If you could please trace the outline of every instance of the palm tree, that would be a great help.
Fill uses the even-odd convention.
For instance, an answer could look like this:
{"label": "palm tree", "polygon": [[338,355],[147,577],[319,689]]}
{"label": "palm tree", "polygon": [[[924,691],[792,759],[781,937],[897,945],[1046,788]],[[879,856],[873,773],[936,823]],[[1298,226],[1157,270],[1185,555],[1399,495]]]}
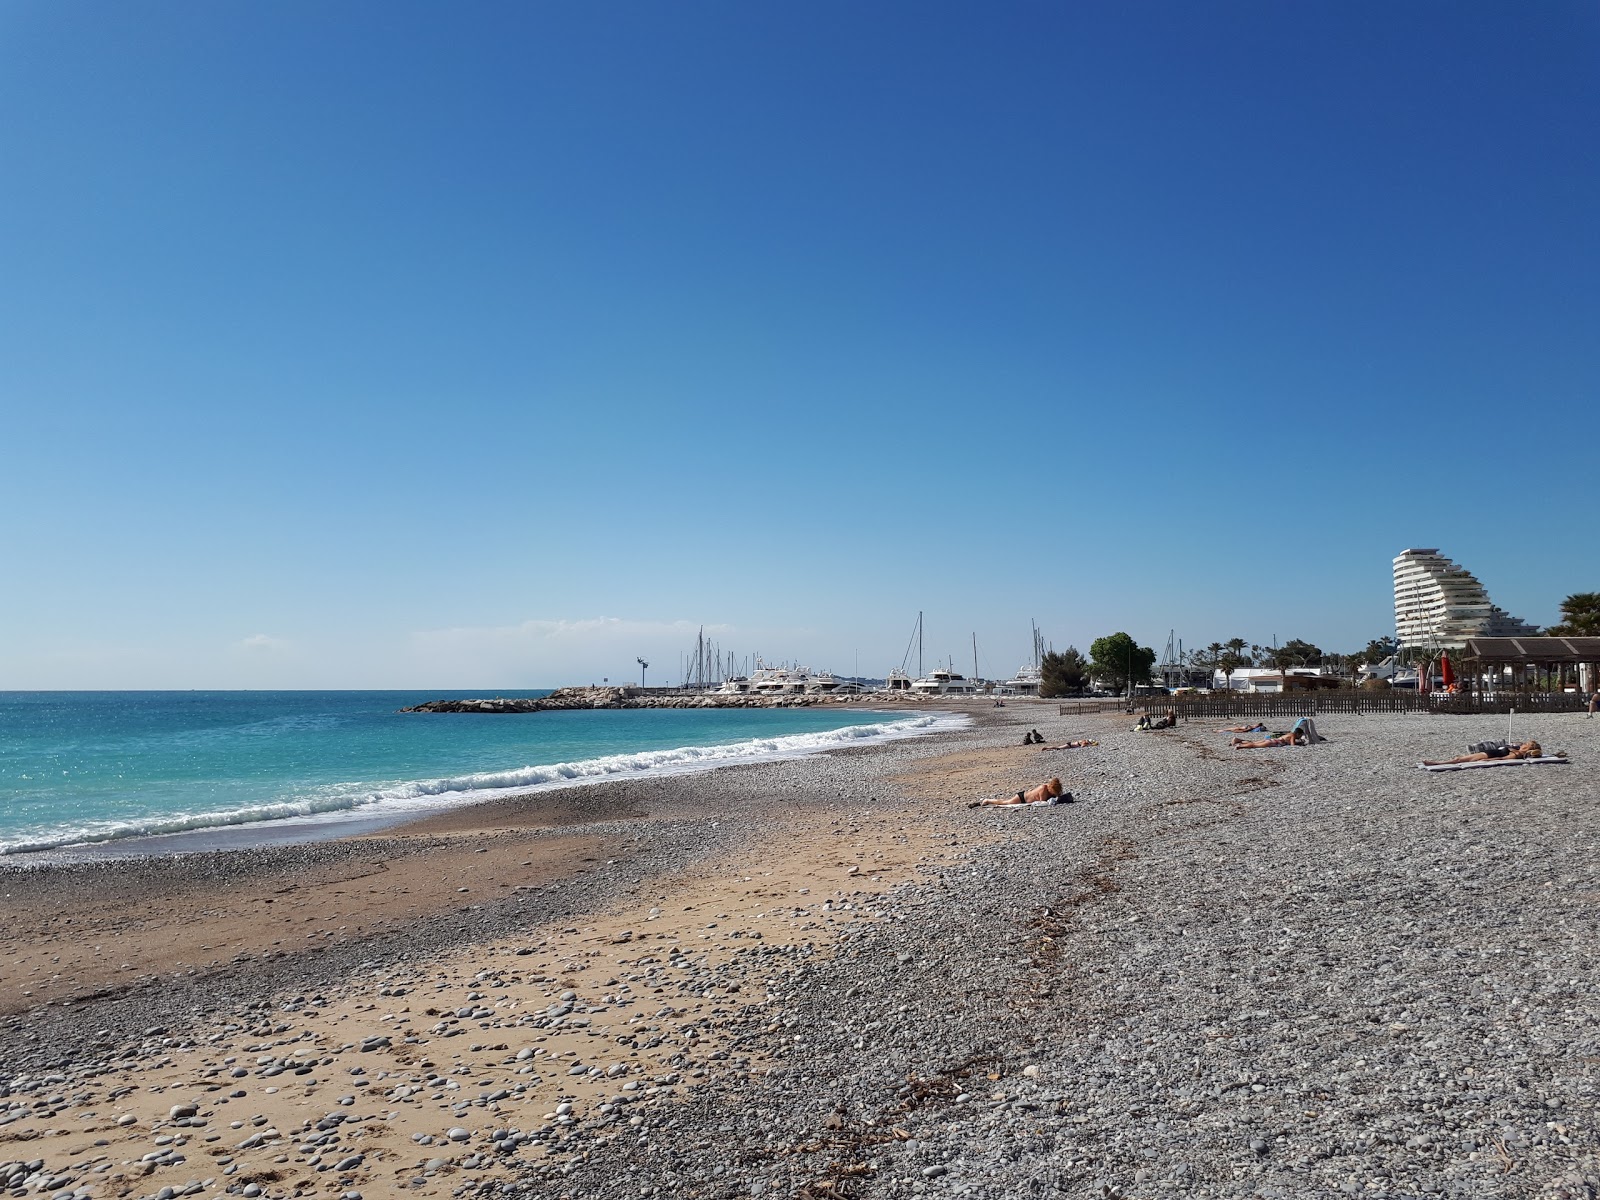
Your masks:
{"label": "palm tree", "polygon": [[1600,636],[1600,593],[1576,593],[1565,598],[1561,605],[1562,623],[1545,631],[1549,636]]}
{"label": "palm tree", "polygon": [[1235,637],[1223,645],[1225,652],[1219,662],[1219,668],[1224,672],[1226,685],[1231,688],[1231,676],[1238,668],[1249,665],[1251,660],[1246,653],[1246,642],[1241,638]]}

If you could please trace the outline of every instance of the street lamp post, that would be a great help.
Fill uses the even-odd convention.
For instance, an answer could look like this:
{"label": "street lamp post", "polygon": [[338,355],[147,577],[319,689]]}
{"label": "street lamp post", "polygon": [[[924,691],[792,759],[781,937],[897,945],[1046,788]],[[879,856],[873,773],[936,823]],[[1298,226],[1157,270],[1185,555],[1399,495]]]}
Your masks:
{"label": "street lamp post", "polygon": [[641,657],[635,659],[641,667],[641,689],[645,688],[645,672],[649,666],[648,662]]}

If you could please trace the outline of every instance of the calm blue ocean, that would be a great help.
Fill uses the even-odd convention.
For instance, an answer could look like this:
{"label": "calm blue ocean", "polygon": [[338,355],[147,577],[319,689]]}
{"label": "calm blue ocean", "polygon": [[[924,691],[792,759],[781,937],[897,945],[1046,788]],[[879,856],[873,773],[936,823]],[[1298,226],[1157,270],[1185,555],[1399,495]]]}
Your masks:
{"label": "calm blue ocean", "polygon": [[929,731],[950,718],[838,709],[592,710],[511,715],[400,714],[398,708],[430,699],[480,693],[317,692],[0,693],[0,855],[193,830],[257,827],[264,822],[395,816],[511,793],[604,778],[700,769],[735,761],[794,756],[865,739],[903,737]]}

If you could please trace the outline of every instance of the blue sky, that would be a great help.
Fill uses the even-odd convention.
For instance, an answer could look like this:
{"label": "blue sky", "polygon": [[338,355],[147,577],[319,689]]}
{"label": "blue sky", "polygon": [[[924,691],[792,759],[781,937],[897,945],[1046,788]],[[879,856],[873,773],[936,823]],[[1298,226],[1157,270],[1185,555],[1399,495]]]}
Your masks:
{"label": "blue sky", "polygon": [[6,451],[0,482],[0,687],[529,687],[631,675],[636,654],[667,670],[704,623],[728,649],[877,675],[898,664],[918,609],[927,612],[928,656],[968,659],[976,631],[985,674],[1007,674],[1028,654],[1030,618],[1060,647],[1124,627],[1147,643],[1300,637],[1345,650],[1392,629],[1389,560],[1406,546],[1437,546],[1477,572],[1504,608],[1546,622],[1567,592],[1598,589],[1594,402],[1600,378],[1600,11],[1588,4],[316,4],[16,3],[0,8],[0,413]]}

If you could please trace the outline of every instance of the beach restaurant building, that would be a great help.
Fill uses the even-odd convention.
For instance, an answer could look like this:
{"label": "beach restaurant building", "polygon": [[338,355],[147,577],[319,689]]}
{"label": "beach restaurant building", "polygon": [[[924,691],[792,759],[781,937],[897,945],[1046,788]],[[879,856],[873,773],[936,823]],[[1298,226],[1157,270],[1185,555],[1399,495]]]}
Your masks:
{"label": "beach restaurant building", "polygon": [[1506,686],[1516,687],[1528,682],[1530,675],[1553,675],[1564,682],[1570,679],[1580,691],[1589,692],[1600,685],[1600,637],[1477,637],[1466,639],[1462,675],[1495,676],[1504,681]]}

